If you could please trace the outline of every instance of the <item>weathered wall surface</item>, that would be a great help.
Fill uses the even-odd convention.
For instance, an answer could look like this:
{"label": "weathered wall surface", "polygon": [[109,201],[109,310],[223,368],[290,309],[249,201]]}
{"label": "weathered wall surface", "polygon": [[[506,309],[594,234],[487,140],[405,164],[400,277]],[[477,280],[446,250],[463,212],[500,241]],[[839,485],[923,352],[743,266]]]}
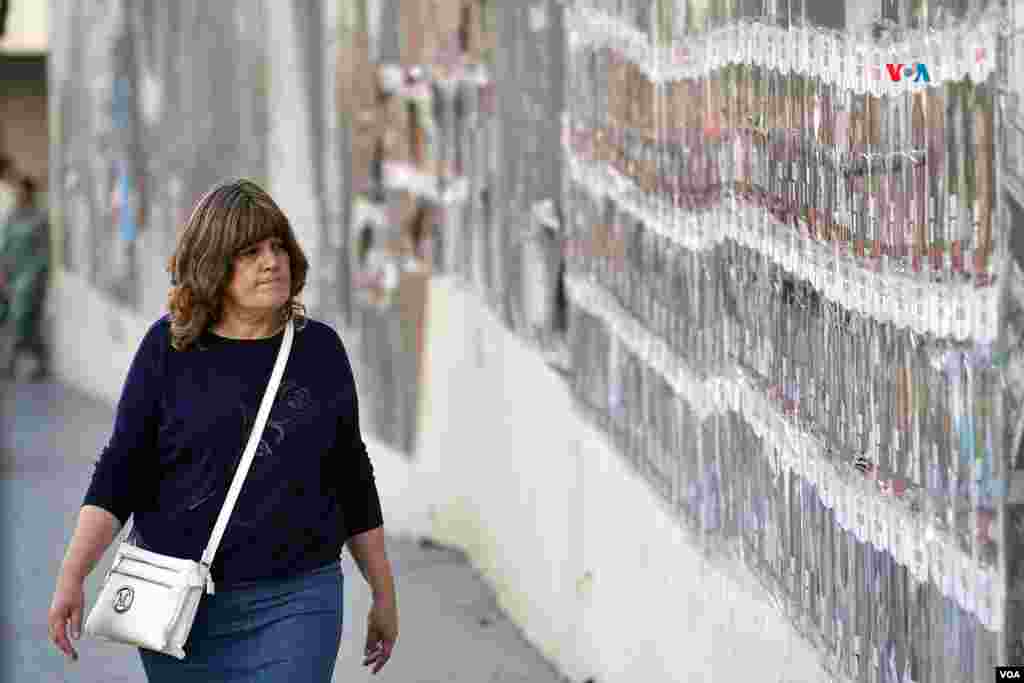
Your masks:
{"label": "weathered wall surface", "polygon": [[155,314],[163,304],[168,280],[164,270],[178,227],[197,198],[215,182],[234,175],[266,180],[268,127],[266,19],[259,3],[129,3],[113,1],[86,6],[75,3],[55,3],[51,17],[54,37],[50,65],[52,203],[55,221],[64,235],[62,254],[65,268],[138,313]]}

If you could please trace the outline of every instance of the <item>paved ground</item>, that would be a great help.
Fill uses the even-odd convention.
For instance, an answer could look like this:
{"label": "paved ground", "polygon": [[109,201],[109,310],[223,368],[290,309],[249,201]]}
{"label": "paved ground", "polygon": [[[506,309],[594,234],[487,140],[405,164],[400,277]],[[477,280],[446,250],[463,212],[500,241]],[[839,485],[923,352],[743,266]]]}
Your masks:
{"label": "paved ground", "polygon": [[[47,642],[45,620],[56,574],[97,454],[109,434],[113,409],[58,384],[0,383],[0,551],[0,682],[54,683],[59,681],[121,683],[145,681],[135,650],[102,642],[80,641],[80,660],[71,664]],[[441,681],[554,683],[562,680],[497,608],[493,594],[459,552],[410,539],[389,538],[389,554],[396,573],[402,632],[392,661],[374,678],[359,664],[369,600],[367,588],[347,553],[342,557],[345,574],[345,631],[334,681],[425,682]],[[93,604],[106,562],[86,581],[87,606]]]}

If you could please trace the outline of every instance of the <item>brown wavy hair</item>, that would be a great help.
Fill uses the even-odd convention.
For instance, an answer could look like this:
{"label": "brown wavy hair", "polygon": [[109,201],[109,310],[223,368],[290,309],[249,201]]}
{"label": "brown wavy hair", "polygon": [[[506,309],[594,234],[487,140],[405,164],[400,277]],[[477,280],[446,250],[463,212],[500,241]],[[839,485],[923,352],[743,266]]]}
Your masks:
{"label": "brown wavy hair", "polygon": [[305,307],[296,299],[305,286],[309,263],[296,239],[288,219],[269,195],[254,182],[243,178],[220,183],[212,188],[197,202],[182,229],[167,269],[171,276],[172,287],[168,296],[168,307],[170,315],[172,347],[180,351],[189,348],[205,330],[219,321],[223,313],[224,296],[231,278],[235,259],[242,250],[263,240],[274,237],[281,239],[290,258],[291,287],[288,302],[282,307],[280,325],[290,318],[305,317]]}

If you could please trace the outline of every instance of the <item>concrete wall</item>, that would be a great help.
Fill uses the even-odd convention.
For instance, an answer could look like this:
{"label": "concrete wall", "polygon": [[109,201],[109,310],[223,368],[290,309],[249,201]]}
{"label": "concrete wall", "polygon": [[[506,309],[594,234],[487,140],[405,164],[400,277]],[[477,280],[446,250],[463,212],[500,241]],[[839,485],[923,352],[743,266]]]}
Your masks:
{"label": "concrete wall", "polygon": [[309,277],[304,299],[307,306],[316,309],[319,298],[319,285],[317,275],[320,271],[320,233],[313,173],[314,155],[322,152],[312,148],[314,140],[308,99],[305,95],[311,87],[302,80],[311,77],[301,58],[303,45],[296,24],[296,14],[290,2],[270,2],[265,4],[268,35],[270,77],[268,99],[270,109],[268,139],[268,191],[278,202],[288,217],[309,259]]}

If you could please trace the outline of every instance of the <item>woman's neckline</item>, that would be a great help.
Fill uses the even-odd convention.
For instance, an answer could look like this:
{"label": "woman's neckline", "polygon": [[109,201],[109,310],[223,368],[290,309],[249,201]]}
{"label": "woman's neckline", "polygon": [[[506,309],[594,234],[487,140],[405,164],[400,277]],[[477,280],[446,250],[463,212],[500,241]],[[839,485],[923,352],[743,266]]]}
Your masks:
{"label": "woman's neckline", "polygon": [[239,338],[226,336],[217,332],[211,327],[207,329],[208,334],[218,341],[237,343],[253,343],[273,341],[283,336],[285,329],[285,325],[282,325],[277,331],[267,336]]}

